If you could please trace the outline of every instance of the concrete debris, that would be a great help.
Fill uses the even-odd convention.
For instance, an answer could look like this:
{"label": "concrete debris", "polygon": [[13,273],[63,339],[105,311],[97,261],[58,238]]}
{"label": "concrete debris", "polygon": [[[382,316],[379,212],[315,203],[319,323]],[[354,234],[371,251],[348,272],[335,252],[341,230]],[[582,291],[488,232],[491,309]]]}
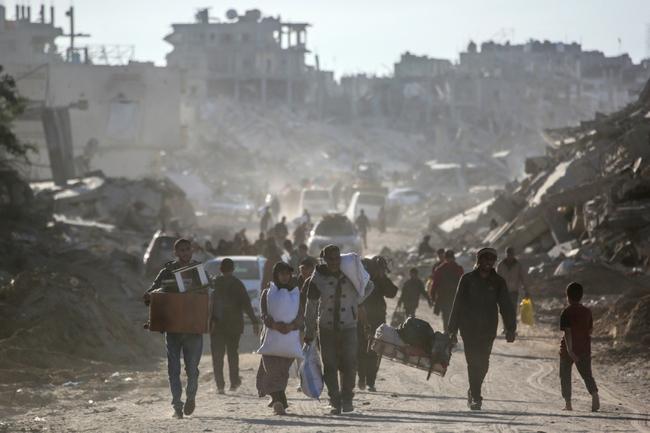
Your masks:
{"label": "concrete debris", "polygon": [[580,126],[546,131],[547,146],[546,155],[526,159],[526,177],[507,186],[493,199],[466,211],[440,224],[440,228],[448,234],[450,239],[464,239],[470,234],[475,240],[501,249],[510,244],[519,250],[535,254],[543,253],[553,260],[562,260],[561,264],[555,262],[556,273],[562,274],[570,264],[582,260],[582,251],[593,252],[597,246],[599,253],[596,257],[585,255],[609,264],[621,264],[626,270],[639,269],[647,273],[649,262],[647,228],[650,221],[650,121],[645,115],[650,111],[650,83],[648,83],[637,101],[610,115],[599,115],[592,121],[582,122]]}
{"label": "concrete debris", "polygon": [[32,187],[38,195],[52,196],[54,203],[54,213],[62,218],[86,220],[117,226],[132,230],[149,232],[157,227],[179,229],[178,225],[181,221],[186,225],[192,225],[195,221],[194,211],[185,194],[176,184],[167,178],[159,179],[146,178],[138,180],[105,177],[100,171],[90,176],[68,180],[66,187],[60,187],[51,182],[32,182]]}

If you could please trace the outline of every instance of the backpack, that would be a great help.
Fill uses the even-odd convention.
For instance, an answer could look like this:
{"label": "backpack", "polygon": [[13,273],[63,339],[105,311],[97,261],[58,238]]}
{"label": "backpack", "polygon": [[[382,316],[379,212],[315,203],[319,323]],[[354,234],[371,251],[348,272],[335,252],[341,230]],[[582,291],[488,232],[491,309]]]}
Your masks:
{"label": "backpack", "polygon": [[435,337],[435,333],[429,323],[423,320],[414,317],[410,317],[398,327],[398,334],[403,341],[409,345],[422,349],[426,353],[431,355],[433,347]]}

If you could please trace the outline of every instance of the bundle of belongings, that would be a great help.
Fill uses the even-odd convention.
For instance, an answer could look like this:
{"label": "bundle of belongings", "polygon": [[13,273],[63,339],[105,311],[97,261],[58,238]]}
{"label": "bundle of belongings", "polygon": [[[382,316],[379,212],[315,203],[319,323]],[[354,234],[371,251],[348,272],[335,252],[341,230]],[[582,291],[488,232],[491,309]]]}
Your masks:
{"label": "bundle of belongings", "polygon": [[375,336],[371,339],[370,348],[379,355],[398,362],[424,370],[428,372],[427,381],[433,373],[441,376],[445,375],[450,361],[452,345],[448,336],[439,332],[434,332],[428,322],[410,316],[408,319],[396,328],[383,323],[376,331]]}

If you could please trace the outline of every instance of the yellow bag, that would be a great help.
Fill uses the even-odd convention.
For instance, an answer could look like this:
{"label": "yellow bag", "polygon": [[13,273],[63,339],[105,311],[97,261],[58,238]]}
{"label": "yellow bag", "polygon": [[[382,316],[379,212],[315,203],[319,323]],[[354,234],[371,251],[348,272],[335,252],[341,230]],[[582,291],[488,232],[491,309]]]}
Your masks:
{"label": "yellow bag", "polygon": [[521,322],[527,325],[532,326],[534,325],[534,309],[532,301],[530,297],[526,297],[521,300],[520,306]]}

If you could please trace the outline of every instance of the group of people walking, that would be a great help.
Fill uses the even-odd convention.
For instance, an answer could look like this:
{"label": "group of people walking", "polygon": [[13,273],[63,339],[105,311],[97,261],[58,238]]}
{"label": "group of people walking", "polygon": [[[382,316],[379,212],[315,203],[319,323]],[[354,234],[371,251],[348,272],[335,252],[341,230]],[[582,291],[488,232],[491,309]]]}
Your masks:
{"label": "group of people walking", "polygon": [[[224,354],[228,357],[230,389],[234,391],[241,385],[238,366],[238,345],[244,328],[243,313],[248,315],[256,335],[260,332],[260,323],[264,325],[264,332],[294,337],[307,343],[318,342],[322,358],[324,383],[327,387],[331,415],[354,411],[354,388],[376,391],[376,380],[379,367],[378,355],[368,348],[368,339],[386,319],[386,298],[394,298],[399,290],[388,275],[390,271],[386,260],[380,256],[362,260],[370,280],[361,289],[341,269],[341,251],[336,245],[328,245],[321,250],[319,265],[311,256],[300,259],[297,269],[277,254],[267,262],[271,273],[263,283],[260,306],[261,318],[256,317],[243,284],[233,274],[235,263],[229,259],[221,260],[221,274],[211,282],[214,289],[213,320],[210,332],[214,374],[218,393],[225,393]],[[488,371],[493,343],[497,335],[498,315],[502,317],[506,342],[514,342],[516,337],[516,308],[520,293],[527,295],[526,272],[511,248],[506,251],[506,258],[497,264],[497,250],[482,247],[477,253],[474,269],[466,273],[456,261],[452,250],[436,250],[438,261],[432,268],[427,290],[415,267],[410,270],[399,300],[409,315],[415,315],[421,297],[426,298],[436,314],[442,315],[443,328],[455,346],[459,331],[463,342],[469,382],[467,401],[469,409],[480,410],[482,405],[482,385]],[[564,332],[561,357],[562,394],[566,401],[566,409],[571,410],[571,365],[575,363],[594,399],[592,409],[597,410],[599,406],[596,384],[591,373],[590,346],[591,313],[580,302],[582,287],[575,282],[566,290],[570,306],[562,313],[561,328]],[[193,412],[198,382],[198,365],[202,350],[202,336],[198,334],[166,334],[168,370],[174,416],[180,418]],[[256,379],[259,397],[270,396],[269,406],[276,415],[284,414],[289,405],[286,394],[291,366],[295,358],[266,354],[261,357]],[[191,243],[179,238],[174,247],[176,260],[165,265],[144,296],[145,303],[149,302],[151,291],[162,289],[162,280],[169,279],[173,271],[193,263]],[[181,400],[180,363],[182,354],[187,374],[186,401]],[[425,237],[419,249],[419,253],[426,254],[433,251]],[[200,281],[191,280],[193,285],[200,285]]]}

